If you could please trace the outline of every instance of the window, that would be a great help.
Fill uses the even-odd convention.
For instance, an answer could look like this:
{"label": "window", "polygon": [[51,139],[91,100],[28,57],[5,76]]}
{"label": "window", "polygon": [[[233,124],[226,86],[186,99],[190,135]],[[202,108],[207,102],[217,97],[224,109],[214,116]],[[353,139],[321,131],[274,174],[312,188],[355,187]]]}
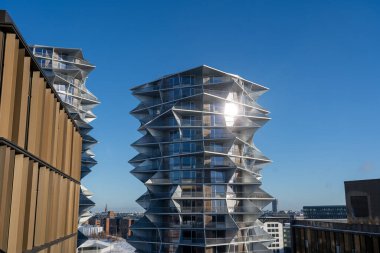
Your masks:
{"label": "window", "polygon": [[61,62],[58,62],[58,68],[61,69],[66,69],[67,67],[67,65]]}
{"label": "window", "polygon": [[211,182],[214,183],[223,183],[225,182],[224,173],[225,172],[219,171],[211,171]]}
{"label": "window", "polygon": [[224,112],[224,107],[221,103],[211,102],[210,105],[210,111],[213,112]]}
{"label": "window", "polygon": [[213,126],[224,126],[224,116],[220,115],[210,115],[210,125]]}
{"label": "window", "polygon": [[70,85],[68,91],[69,94],[74,94],[74,87]]}
{"label": "window", "polygon": [[197,123],[195,116],[183,116],[182,119],[182,124],[184,125],[191,126],[196,125],[196,121]]}
{"label": "window", "polygon": [[195,103],[192,101],[185,101],[181,102],[181,107],[185,109],[195,110],[196,108]]}
{"label": "window", "polygon": [[183,89],[182,90],[182,97],[186,97],[194,95],[195,93],[193,88],[185,88]]}
{"label": "window", "polygon": [[41,66],[43,67],[41,68],[46,68],[51,67],[51,60],[48,60],[39,58],[37,59],[40,65]]}
{"label": "window", "polygon": [[194,166],[195,167],[196,162],[196,158],[193,156],[189,156],[187,157],[183,157],[182,160],[182,164],[183,168],[190,168]]}
{"label": "window", "polygon": [[213,138],[220,138],[224,136],[224,130],[220,128],[212,128],[211,131],[210,137]]}
{"label": "window", "polygon": [[180,158],[178,157],[172,157],[170,158],[169,159],[169,163],[170,169],[178,169],[178,168],[180,164]]}
{"label": "window", "polygon": [[224,81],[224,78],[220,76],[211,76],[210,79],[210,83],[219,83]]}
{"label": "window", "polygon": [[183,129],[182,130],[182,138],[187,139],[191,139],[193,140],[202,138],[200,137],[201,135],[201,130],[199,129],[189,128],[185,128]]}
{"label": "window", "polygon": [[368,197],[366,196],[351,196],[350,198],[353,211],[353,216],[358,218],[362,218],[367,217],[369,216]]}
{"label": "window", "polygon": [[170,173],[170,177],[172,182],[174,183],[178,183],[180,180],[180,172],[178,171],[173,171],[171,172]]}
{"label": "window", "polygon": [[169,144],[169,155],[175,154],[179,154],[180,152],[180,144],[178,143],[173,143]]}
{"label": "window", "polygon": [[67,96],[66,98],[66,102],[70,104],[73,104],[73,97],[71,96]]}
{"label": "window", "polygon": [[225,221],[225,216],[223,215],[212,215],[212,222],[219,223],[224,223]]}
{"label": "window", "polygon": [[194,171],[190,171],[186,170],[188,171],[183,171],[182,176],[183,174],[183,180],[190,182],[196,179],[196,172]]}
{"label": "window", "polygon": [[214,156],[212,157],[211,158],[211,166],[223,166],[224,164],[224,158],[220,156]]}
{"label": "window", "polygon": [[57,91],[65,91],[66,90],[66,86],[62,84],[55,84],[54,87],[55,87]]}
{"label": "window", "polygon": [[224,185],[212,185],[212,196],[215,197],[224,197],[225,195],[225,189]]}
{"label": "window", "polygon": [[195,152],[196,150],[196,143],[192,142],[186,142],[182,143],[182,151],[185,152]]}
{"label": "window", "polygon": [[179,131],[177,130],[173,130],[169,131],[169,139],[171,140],[175,140],[179,138]]}
{"label": "window", "polygon": [[205,201],[205,206],[210,207],[210,202],[211,204],[211,209],[207,211],[215,213],[222,212],[224,212],[226,209],[225,201],[221,200],[214,200],[216,199],[209,201]]}
{"label": "window", "polygon": [[217,152],[222,153],[224,148],[223,149],[223,144],[219,143],[211,142],[210,145],[210,151],[215,152]]}
{"label": "window", "polygon": [[150,115],[155,116],[155,115],[159,115],[161,111],[160,108],[160,106],[156,107],[148,109]]}
{"label": "window", "polygon": [[177,124],[177,122],[175,118],[173,117],[170,117],[166,118],[168,126],[176,126]]}
{"label": "window", "polygon": [[181,83],[184,84],[194,84],[194,76],[182,76],[181,79]]}
{"label": "window", "polygon": [[167,81],[167,83],[169,84],[169,88],[170,87],[174,86],[179,85],[179,77],[177,76],[176,76],[169,78]]}
{"label": "window", "polygon": [[51,49],[41,48],[34,48],[35,54],[38,55],[46,57],[51,57],[52,53],[52,50]]}

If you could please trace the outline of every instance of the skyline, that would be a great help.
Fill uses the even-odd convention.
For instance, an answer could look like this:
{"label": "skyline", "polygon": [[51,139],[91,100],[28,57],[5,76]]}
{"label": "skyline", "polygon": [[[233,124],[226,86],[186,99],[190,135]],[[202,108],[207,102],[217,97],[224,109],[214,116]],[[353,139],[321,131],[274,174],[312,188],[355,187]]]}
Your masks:
{"label": "skyline", "polygon": [[[67,8],[57,8],[56,4],[42,1],[31,3],[21,0],[17,5],[5,0],[0,7],[9,11],[28,44],[36,44],[82,48],[86,59],[95,64],[96,68],[88,80],[88,87],[102,102],[94,111],[98,118],[93,124],[93,136],[101,142],[94,148],[98,164],[89,177],[82,181],[94,192],[95,210],[102,210],[107,202],[109,209],[120,209],[139,206],[134,202],[144,190],[144,186],[128,172],[133,168],[127,162],[138,153],[129,145],[142,136],[137,133],[138,122],[129,113],[137,104],[129,88],[166,75],[204,64],[236,74],[270,88],[269,92],[258,102],[270,111],[272,120],[256,134],[255,144],[274,162],[263,170],[263,188],[279,200],[279,209],[300,209],[303,205],[344,204],[344,192],[343,181],[379,177],[379,163],[378,159],[380,135],[376,129],[380,122],[376,109],[380,106],[379,96],[380,92],[379,55],[380,35],[374,32],[379,29],[380,19],[376,14],[380,9],[379,4],[365,1],[359,3],[351,1],[307,4],[297,1],[285,4],[278,1],[258,2],[210,1],[206,3],[194,1],[192,6],[183,2],[173,6],[149,2],[151,8],[144,8],[144,3],[124,3],[112,2],[113,6],[108,5],[77,3],[77,8],[87,12],[87,17],[66,12]],[[104,40],[96,28],[109,34]],[[188,12],[177,12],[185,7]],[[122,10],[133,10],[126,14]],[[71,1],[63,4],[69,6]]]}

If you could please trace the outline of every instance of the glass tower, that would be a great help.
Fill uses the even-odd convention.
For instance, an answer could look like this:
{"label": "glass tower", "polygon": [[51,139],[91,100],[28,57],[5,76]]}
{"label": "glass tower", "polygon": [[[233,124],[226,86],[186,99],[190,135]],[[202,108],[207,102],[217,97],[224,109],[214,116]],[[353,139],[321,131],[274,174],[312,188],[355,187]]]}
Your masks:
{"label": "glass tower", "polygon": [[237,76],[204,65],[199,67],[182,72],[166,76],[158,80],[132,88],[133,95],[140,100],[140,104],[130,113],[142,123],[138,130],[145,135],[131,145],[140,153],[129,161],[135,168],[130,172],[146,185],[147,190],[137,201],[146,211],[144,216],[132,226],[133,234],[128,241],[140,252],[266,252],[272,238],[262,228],[262,224],[258,219],[262,212],[262,208],[272,202],[272,197],[261,189],[261,168],[271,161],[261,153],[253,143],[253,137],[256,131],[269,120],[268,111],[258,105],[256,101],[260,95],[266,92],[267,88]]}

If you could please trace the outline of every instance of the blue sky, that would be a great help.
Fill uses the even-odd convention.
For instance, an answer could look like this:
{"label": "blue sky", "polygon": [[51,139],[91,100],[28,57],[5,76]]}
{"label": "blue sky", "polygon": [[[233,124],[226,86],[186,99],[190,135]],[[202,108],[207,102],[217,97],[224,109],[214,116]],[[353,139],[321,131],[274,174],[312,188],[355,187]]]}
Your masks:
{"label": "blue sky", "polygon": [[379,177],[380,167],[380,32],[380,5],[378,1],[270,1],[249,0],[245,1],[203,1],[197,0],[177,1],[17,1],[3,0],[0,4],[0,8],[8,10],[28,43],[82,48],[86,59],[98,66],[88,79],[88,86],[103,102],[95,111],[98,117],[94,124],[93,134],[100,142],[95,148],[98,164],[90,175],[84,179],[84,183],[95,194],[96,210],[103,209],[107,202],[110,209],[129,210],[139,206],[133,201],[144,192],[144,186],[128,172],[132,169],[128,162],[136,153],[129,145],[140,137],[136,129],[139,124],[128,112],[138,104],[128,89],[134,86],[168,74],[203,64],[236,74],[271,88],[258,102],[271,111],[272,120],[256,134],[255,143],[274,162],[264,170],[263,188],[279,199],[279,209],[300,209],[303,205],[344,204],[344,181]]}

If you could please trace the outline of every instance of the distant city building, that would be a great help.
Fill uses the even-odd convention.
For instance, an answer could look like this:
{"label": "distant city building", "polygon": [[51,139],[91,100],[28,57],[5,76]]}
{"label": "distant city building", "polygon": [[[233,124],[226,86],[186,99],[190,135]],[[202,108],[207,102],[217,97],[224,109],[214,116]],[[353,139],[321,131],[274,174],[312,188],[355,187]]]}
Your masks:
{"label": "distant city building", "polygon": [[278,199],[274,199],[272,203],[272,211],[273,213],[277,213],[278,211]]}
{"label": "distant city building", "polygon": [[291,227],[290,223],[284,223],[283,226],[283,237],[284,249],[284,253],[291,253],[292,251],[292,242],[291,231]]}
{"label": "distant city building", "polygon": [[134,223],[136,219],[140,218],[142,216],[136,216],[128,214],[121,214],[111,211],[107,211],[107,213],[97,214],[90,218],[88,222],[91,225],[95,226],[99,226],[103,228],[103,232],[107,235],[117,236],[125,238],[132,236],[132,232],[130,228]]}
{"label": "distant city building", "polygon": [[345,181],[345,187],[346,201],[347,205],[348,221],[351,223],[369,224],[373,224],[380,225],[380,179],[373,179],[371,180]]}
{"label": "distant city building", "polygon": [[274,239],[270,245],[268,247],[269,250],[276,253],[284,253],[284,245],[283,238],[284,240],[283,231],[283,224],[280,222],[265,222],[264,225],[264,230],[268,232]]}
{"label": "distant city building", "polygon": [[332,252],[336,253],[353,252],[359,253],[361,252],[376,253],[380,252],[380,228],[378,221],[378,217],[380,217],[379,199],[380,179],[369,180],[351,181],[345,182],[346,198],[346,202],[348,214],[348,220],[294,220],[292,223],[292,246],[295,253],[324,252]]}
{"label": "distant city building", "polygon": [[[278,252],[291,253],[292,251],[291,234],[291,230],[290,223],[294,218],[295,213],[291,212],[287,213],[280,211],[281,212],[271,213],[267,213],[260,217],[259,219],[265,224],[273,224],[280,223],[282,228],[282,233],[278,233],[276,239],[283,242],[283,246],[277,246],[275,245],[277,244],[272,242],[271,247],[268,247],[274,252]],[[267,229],[271,229],[272,230],[268,233],[273,233],[272,228],[273,230],[272,226],[270,227],[265,228]],[[273,248],[278,247],[275,249]]]}
{"label": "distant city building", "polygon": [[269,89],[256,83],[249,81],[234,74],[230,74],[208,66],[203,65],[189,70],[165,76],[160,79],[132,88],[133,95],[140,100],[140,104],[130,112],[142,123],[138,130],[145,135],[131,145],[140,153],[129,161],[135,168],[130,172],[147,186],[147,191],[136,201],[146,210],[145,216],[132,226],[133,236],[128,240],[140,252],[205,252],[209,253],[224,252],[261,252],[267,250],[266,245],[270,244],[271,238],[262,228],[262,224],[256,220],[262,213],[262,209],[272,202],[273,198],[260,188],[262,167],[270,162],[253,143],[253,137],[256,131],[269,120],[268,111],[257,104],[257,99]]}
{"label": "distant city building", "polygon": [[346,219],[347,217],[347,213],[346,206],[344,205],[327,205],[323,206],[304,206],[303,209],[304,218],[307,219]]}

